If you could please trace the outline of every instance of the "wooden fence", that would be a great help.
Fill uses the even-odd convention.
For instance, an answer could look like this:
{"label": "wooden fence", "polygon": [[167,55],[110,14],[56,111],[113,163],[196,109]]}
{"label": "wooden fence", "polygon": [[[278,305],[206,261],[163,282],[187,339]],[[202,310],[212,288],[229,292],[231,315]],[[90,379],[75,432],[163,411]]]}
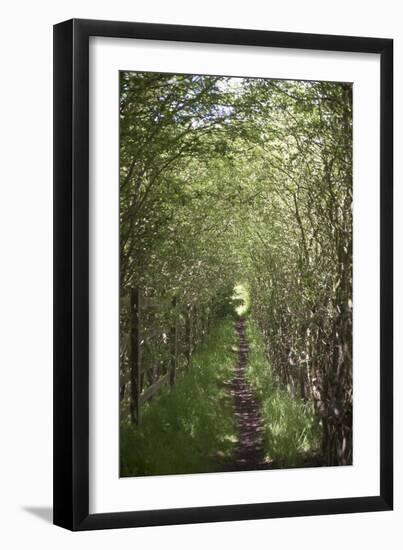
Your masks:
{"label": "wooden fence", "polygon": [[[191,366],[192,356],[196,348],[206,337],[210,321],[208,305],[180,304],[175,298],[168,306],[155,297],[146,296],[137,288],[132,288],[121,304],[121,317],[123,308],[125,321],[121,337],[121,371],[120,398],[128,403],[132,421],[138,425],[141,421],[141,408],[148,401],[154,398],[164,386],[174,386],[179,375]],[[162,305],[169,314],[161,317]]]}

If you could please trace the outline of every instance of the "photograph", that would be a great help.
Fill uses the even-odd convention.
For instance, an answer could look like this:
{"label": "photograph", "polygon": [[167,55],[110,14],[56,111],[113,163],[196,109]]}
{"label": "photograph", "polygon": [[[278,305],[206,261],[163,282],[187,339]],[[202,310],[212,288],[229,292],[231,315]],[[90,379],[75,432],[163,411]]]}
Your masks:
{"label": "photograph", "polygon": [[119,201],[119,477],[220,473],[241,471],[348,466],[353,464],[353,106],[353,83],[179,73],[119,71]]}
{"label": "photograph", "polygon": [[1,127],[4,131],[2,223],[2,377],[1,529],[0,546],[6,550],[45,550],[134,549],[159,550],[251,550],[265,545],[302,550],[397,549],[403,534],[403,477],[393,466],[403,463],[403,368],[393,368],[403,360],[403,256],[403,189],[395,175],[403,176],[403,134],[403,109],[395,99],[403,96],[403,4],[388,0],[373,7],[363,0],[337,3],[329,13],[318,0],[238,3],[228,0],[132,2],[23,0],[4,4],[2,34],[4,42]]}

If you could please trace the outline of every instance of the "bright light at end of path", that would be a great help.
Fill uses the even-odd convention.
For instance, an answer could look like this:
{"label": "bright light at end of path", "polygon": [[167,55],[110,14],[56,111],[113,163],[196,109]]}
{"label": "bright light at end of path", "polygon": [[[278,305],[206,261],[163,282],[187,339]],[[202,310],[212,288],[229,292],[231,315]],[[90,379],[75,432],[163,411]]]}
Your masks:
{"label": "bright light at end of path", "polygon": [[246,315],[249,311],[251,303],[250,294],[247,285],[243,283],[241,283],[234,286],[234,292],[233,290],[232,300],[236,313],[240,316]]}

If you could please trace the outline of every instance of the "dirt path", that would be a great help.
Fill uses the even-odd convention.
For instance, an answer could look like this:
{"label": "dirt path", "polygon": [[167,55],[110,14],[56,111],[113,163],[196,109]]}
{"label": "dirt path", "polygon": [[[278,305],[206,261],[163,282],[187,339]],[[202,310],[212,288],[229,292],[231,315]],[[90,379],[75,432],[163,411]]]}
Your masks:
{"label": "dirt path", "polygon": [[239,338],[239,349],[238,358],[234,368],[234,374],[231,383],[230,390],[234,401],[235,413],[237,419],[239,440],[236,447],[234,462],[231,466],[230,470],[252,470],[267,469],[271,467],[269,463],[265,462],[262,437],[263,431],[263,424],[258,404],[255,396],[247,380],[246,376],[249,348],[245,332],[245,320],[242,318],[235,322],[235,329]]}

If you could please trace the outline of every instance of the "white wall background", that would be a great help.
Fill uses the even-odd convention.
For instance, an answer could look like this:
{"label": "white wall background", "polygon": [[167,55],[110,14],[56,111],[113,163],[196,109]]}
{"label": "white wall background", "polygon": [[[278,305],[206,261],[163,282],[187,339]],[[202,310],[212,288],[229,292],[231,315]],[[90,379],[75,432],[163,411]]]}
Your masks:
{"label": "white wall background", "polygon": [[[0,89],[1,169],[0,232],[2,266],[0,273],[0,363],[1,367],[0,398],[1,451],[0,456],[0,543],[7,549],[30,547],[55,548],[116,548],[170,548],[181,549],[274,547],[308,549],[323,547],[327,550],[361,547],[374,549],[382,546],[393,549],[401,546],[403,516],[403,480],[400,466],[403,461],[403,403],[399,395],[403,380],[400,366],[403,355],[402,330],[403,296],[396,284],[395,376],[396,414],[395,428],[396,500],[394,512],[386,513],[252,521],[248,522],[151,528],[73,534],[51,525],[52,401],[52,311],[52,24],[72,17],[250,28],[287,31],[390,37],[395,39],[395,153],[395,183],[403,178],[403,162],[400,153],[403,148],[403,44],[402,9],[400,0],[385,0],[381,3],[370,0],[340,0],[329,2],[322,0],[249,1],[238,3],[233,0],[206,0],[199,2],[176,0],[150,0],[143,2],[128,0],[62,0],[58,2],[39,0],[33,2],[16,0],[1,9],[1,69],[2,83]],[[395,224],[396,282],[403,277],[403,223],[398,219]],[[403,191],[396,184],[395,217],[403,207]]]}

